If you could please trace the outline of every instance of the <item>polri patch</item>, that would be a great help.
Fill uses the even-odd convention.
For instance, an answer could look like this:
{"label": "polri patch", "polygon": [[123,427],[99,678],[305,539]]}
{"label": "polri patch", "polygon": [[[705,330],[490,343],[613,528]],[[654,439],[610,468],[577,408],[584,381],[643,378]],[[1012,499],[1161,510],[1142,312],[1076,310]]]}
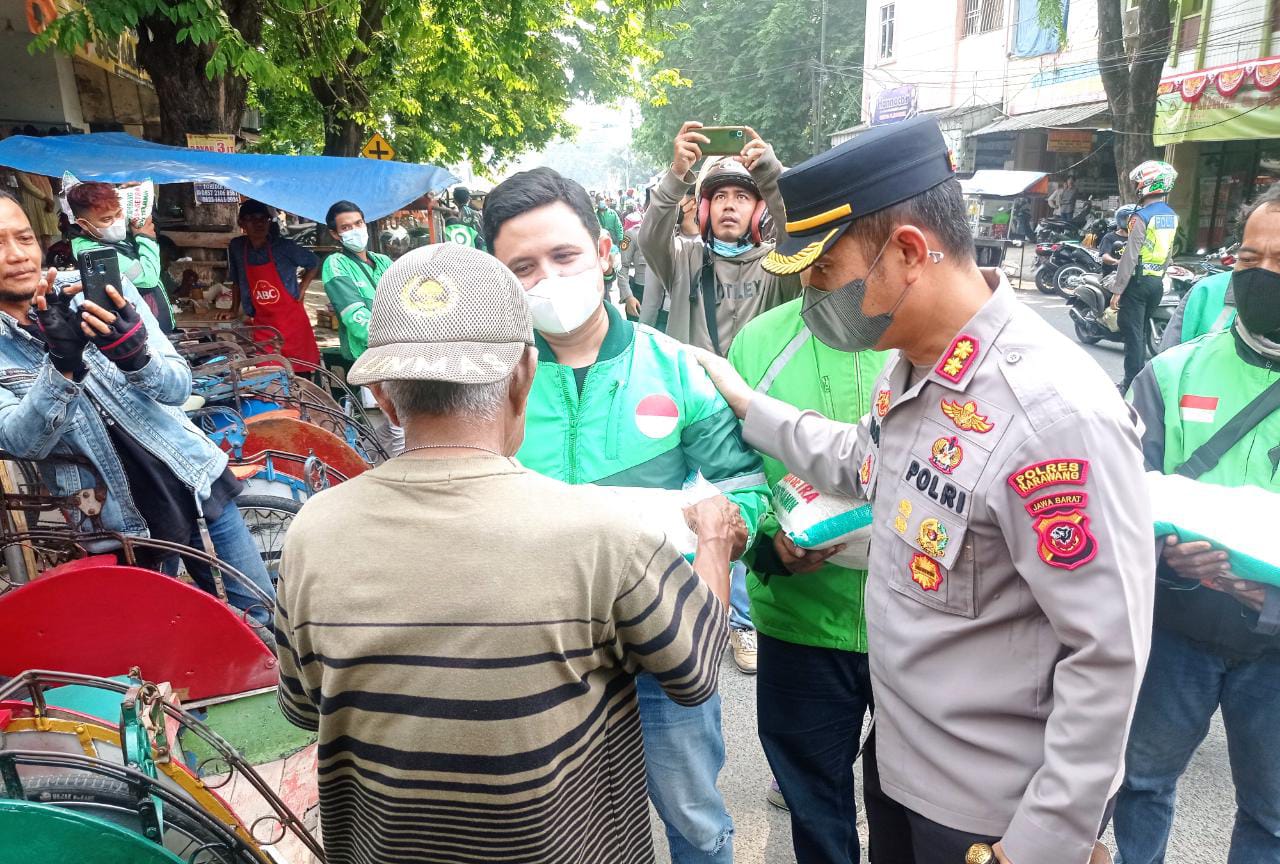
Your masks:
{"label": "polri patch", "polygon": [[977,355],[979,344],[977,339],[961,332],[953,341],[935,370],[938,375],[954,383],[961,381],[973,362]]}
{"label": "polri patch", "polygon": [[930,463],[940,472],[950,475],[962,461],[964,457],[963,449],[956,436],[945,436],[937,438],[931,447]]}
{"label": "polri patch", "polygon": [[1097,555],[1098,547],[1096,539],[1089,529],[1089,518],[1081,509],[1069,504],[1047,507],[1032,523],[1039,539],[1038,552],[1041,559],[1050,566],[1067,570],[1073,570],[1092,560]]}
{"label": "polri patch", "polygon": [[943,581],[940,564],[922,553],[916,553],[912,558],[909,565],[909,570],[912,581],[919,585],[924,591],[938,591]]}
{"label": "polri patch", "polygon": [[674,400],[667,394],[653,394],[643,398],[637,405],[635,411],[635,422],[638,430],[647,437],[660,440],[675,430],[679,417],[679,410]]}
{"label": "polri patch", "polygon": [[1065,458],[1044,461],[1027,466],[1009,475],[1006,482],[1024,499],[1045,487],[1064,484],[1075,485],[1084,485],[1087,479],[1088,461],[1076,458]]}

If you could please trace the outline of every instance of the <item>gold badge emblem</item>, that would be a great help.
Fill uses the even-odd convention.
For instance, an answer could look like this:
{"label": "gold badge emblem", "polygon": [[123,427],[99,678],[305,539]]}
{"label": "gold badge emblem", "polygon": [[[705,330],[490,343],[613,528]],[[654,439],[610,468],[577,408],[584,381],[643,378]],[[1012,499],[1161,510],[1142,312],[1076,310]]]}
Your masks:
{"label": "gold badge emblem", "polygon": [[949,536],[946,527],[936,518],[930,517],[921,522],[918,529],[917,541],[921,549],[931,557],[943,557],[949,542]]}
{"label": "gold badge emblem", "polygon": [[931,451],[930,462],[939,472],[950,475],[963,459],[963,450],[956,436],[945,436],[937,439],[932,446]]}
{"label": "gold badge emblem", "polygon": [[409,279],[401,290],[401,298],[403,306],[409,313],[426,316],[434,316],[452,309],[458,302],[458,292],[451,286],[432,278]]}
{"label": "gold badge emblem", "polygon": [[908,523],[912,510],[912,504],[905,498],[900,500],[898,507],[898,513],[894,521],[895,530],[901,535],[905,535],[908,528]]}
{"label": "gold badge emblem", "polygon": [[996,427],[986,415],[978,414],[976,402],[972,400],[962,403],[951,400],[942,400],[940,404],[942,412],[960,430],[981,433],[989,432]]}

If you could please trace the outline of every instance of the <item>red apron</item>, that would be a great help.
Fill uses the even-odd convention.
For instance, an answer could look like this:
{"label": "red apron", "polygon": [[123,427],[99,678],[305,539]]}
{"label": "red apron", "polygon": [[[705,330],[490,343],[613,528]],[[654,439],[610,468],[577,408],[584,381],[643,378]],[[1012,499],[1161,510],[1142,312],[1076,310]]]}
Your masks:
{"label": "red apron", "polygon": [[[250,264],[247,255],[249,244],[244,245],[244,268],[255,312],[254,323],[272,327],[280,332],[283,338],[283,354],[287,357],[320,366],[320,355],[312,326],[302,301],[291,296],[286,289],[275,264],[270,242],[267,243],[268,261],[262,265]],[[305,285],[299,289],[305,291]]]}

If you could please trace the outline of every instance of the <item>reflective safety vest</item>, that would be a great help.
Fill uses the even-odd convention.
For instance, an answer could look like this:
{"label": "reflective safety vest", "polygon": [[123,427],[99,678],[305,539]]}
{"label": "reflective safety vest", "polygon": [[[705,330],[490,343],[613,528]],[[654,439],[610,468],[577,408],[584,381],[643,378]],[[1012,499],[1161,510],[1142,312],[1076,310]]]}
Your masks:
{"label": "reflective safety vest", "polygon": [[1177,214],[1165,201],[1156,201],[1141,208],[1134,215],[1145,223],[1145,233],[1139,257],[1141,266],[1140,275],[1162,277],[1168,262],[1171,257],[1179,221]]}

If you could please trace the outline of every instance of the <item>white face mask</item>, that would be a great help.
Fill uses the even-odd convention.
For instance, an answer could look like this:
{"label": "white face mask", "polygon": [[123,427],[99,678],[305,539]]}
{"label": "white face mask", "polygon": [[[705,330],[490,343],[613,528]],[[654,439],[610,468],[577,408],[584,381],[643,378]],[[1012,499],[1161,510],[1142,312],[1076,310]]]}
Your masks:
{"label": "white face mask", "polygon": [[353,252],[361,252],[366,249],[368,242],[368,231],[366,226],[362,226],[353,228],[339,234],[342,243],[345,248]]}
{"label": "white face mask", "polygon": [[602,302],[601,272],[598,266],[591,266],[579,273],[562,276],[558,275],[545,277],[527,291],[527,296],[534,328],[540,332],[554,334],[566,334],[578,329],[589,319]]}
{"label": "white face mask", "polygon": [[116,243],[123,242],[127,236],[127,223],[124,215],[104,228],[98,228],[81,223],[81,226],[86,228],[92,236],[106,243]]}

